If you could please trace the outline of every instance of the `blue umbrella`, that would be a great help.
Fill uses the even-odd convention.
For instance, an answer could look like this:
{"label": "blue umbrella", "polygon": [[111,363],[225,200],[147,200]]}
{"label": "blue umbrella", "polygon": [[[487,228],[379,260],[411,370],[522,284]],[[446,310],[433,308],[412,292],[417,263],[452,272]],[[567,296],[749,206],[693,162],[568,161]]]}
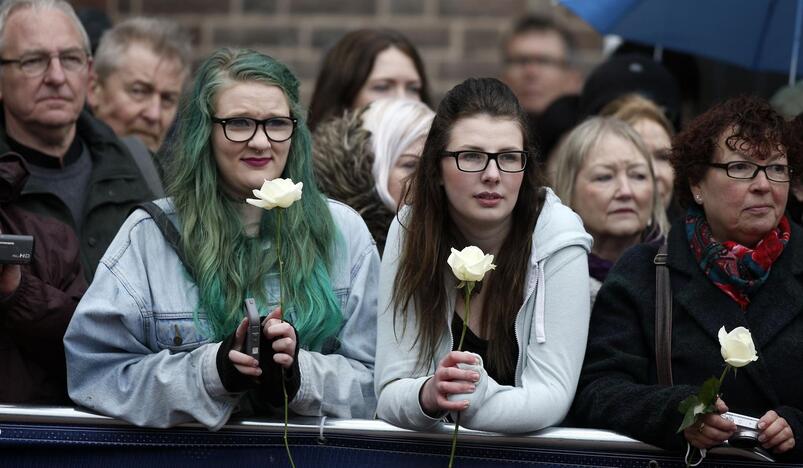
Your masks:
{"label": "blue umbrella", "polygon": [[615,34],[632,41],[721,60],[755,70],[782,72],[789,71],[790,85],[803,70],[803,62],[798,60],[803,12],[803,0],[559,0],[562,4],[602,34]]}

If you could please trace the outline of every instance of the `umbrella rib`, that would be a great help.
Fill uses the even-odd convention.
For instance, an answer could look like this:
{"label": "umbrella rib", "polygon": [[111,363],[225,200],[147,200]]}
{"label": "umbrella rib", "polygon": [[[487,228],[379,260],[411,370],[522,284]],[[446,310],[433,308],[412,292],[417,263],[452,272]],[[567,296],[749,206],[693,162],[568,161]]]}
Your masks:
{"label": "umbrella rib", "polygon": [[770,0],[770,5],[765,11],[766,13],[763,20],[759,36],[760,40],[755,49],[751,68],[754,69],[759,69],[759,62],[764,48],[764,44],[771,19],[777,5],[777,0]]}

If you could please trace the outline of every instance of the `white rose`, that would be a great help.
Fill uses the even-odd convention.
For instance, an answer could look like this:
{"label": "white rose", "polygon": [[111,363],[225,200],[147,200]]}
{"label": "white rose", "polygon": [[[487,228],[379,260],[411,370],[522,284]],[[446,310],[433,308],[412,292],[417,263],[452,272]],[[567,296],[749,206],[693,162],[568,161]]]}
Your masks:
{"label": "white rose", "polygon": [[721,354],[726,363],[736,368],[742,367],[759,359],[749,330],[743,327],[738,327],[727,333],[724,326],[718,331],[718,337],[721,347]]}
{"label": "white rose", "polygon": [[452,248],[451,253],[447,261],[457,279],[466,282],[472,282],[481,281],[486,273],[496,267],[493,263],[494,256],[489,254],[484,254],[481,249],[475,246],[469,246],[460,251]]}
{"label": "white rose", "polygon": [[276,207],[287,208],[302,197],[303,182],[296,183],[295,185],[291,179],[286,179],[276,178],[271,180],[265,180],[261,188],[253,190],[253,194],[258,198],[254,199],[248,198],[246,202],[255,206],[269,210]]}

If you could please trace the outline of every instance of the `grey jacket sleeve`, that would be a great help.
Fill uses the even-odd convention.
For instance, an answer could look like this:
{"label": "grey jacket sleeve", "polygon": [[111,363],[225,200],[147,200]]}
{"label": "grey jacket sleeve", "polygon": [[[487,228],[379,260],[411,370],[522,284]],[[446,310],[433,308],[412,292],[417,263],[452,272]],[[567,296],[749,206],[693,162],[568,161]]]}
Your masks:
{"label": "grey jacket sleeve", "polygon": [[225,424],[241,396],[227,393],[218,376],[215,359],[219,344],[202,344],[193,350],[173,352],[167,349],[155,352],[147,345],[149,328],[153,326],[149,307],[150,295],[138,287],[147,276],[140,249],[147,242],[130,242],[126,230],[127,222],[109,249],[115,254],[104,256],[92,284],[78,306],[64,338],[68,370],[68,385],[70,397],[78,404],[107,415],[119,418],[140,426],[167,427],[194,420],[214,430]]}
{"label": "grey jacket sleeve", "polygon": [[363,222],[361,229],[349,232],[351,238],[345,240],[352,245],[348,250],[353,253],[349,261],[350,288],[343,311],[344,323],[338,337],[340,346],[334,353],[326,354],[300,349],[298,359],[301,378],[300,387],[289,408],[299,415],[312,416],[325,415],[342,418],[372,418],[376,405],[373,384],[373,378],[376,342],[376,290],[379,271],[379,258],[376,248]]}
{"label": "grey jacket sleeve", "polygon": [[515,387],[500,385],[490,378],[484,369],[480,369],[480,378],[474,393],[449,395],[450,400],[467,400],[471,403],[461,416],[461,425],[468,428],[495,432],[518,433],[535,431],[558,423],[563,420],[568,412],[576,390],[585,352],[590,312],[588,281],[587,251],[575,244],[560,250],[547,259],[544,266],[545,290],[544,306],[545,314],[546,342],[538,343],[534,336],[536,328],[516,332],[532,334],[526,349],[520,350],[525,360],[520,386]]}
{"label": "grey jacket sleeve", "polygon": [[434,370],[430,369],[423,371],[417,367],[418,356],[421,351],[419,344],[415,342],[417,328],[412,310],[407,316],[407,322],[394,319],[392,296],[401,244],[399,221],[394,220],[389,231],[383,255],[380,273],[379,298],[377,326],[377,365],[375,379],[375,386],[378,397],[377,416],[391,424],[412,429],[423,430],[433,428],[441,421],[427,415],[420,406],[419,395],[421,388]]}

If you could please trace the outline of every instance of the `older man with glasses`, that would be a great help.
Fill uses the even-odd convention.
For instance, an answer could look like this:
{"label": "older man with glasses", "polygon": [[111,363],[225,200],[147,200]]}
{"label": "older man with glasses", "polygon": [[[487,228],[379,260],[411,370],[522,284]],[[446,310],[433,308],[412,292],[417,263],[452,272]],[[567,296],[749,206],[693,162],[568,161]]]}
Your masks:
{"label": "older man with glasses", "polygon": [[87,35],[69,3],[59,0],[7,0],[0,8],[0,92],[3,110],[0,125],[0,154],[11,150],[22,155],[31,173],[16,203],[20,207],[61,220],[73,228],[79,239],[81,259],[87,279],[91,279],[102,255],[133,206],[152,197],[140,171],[129,153],[108,127],[100,123],[83,110],[86,99],[92,65]]}

